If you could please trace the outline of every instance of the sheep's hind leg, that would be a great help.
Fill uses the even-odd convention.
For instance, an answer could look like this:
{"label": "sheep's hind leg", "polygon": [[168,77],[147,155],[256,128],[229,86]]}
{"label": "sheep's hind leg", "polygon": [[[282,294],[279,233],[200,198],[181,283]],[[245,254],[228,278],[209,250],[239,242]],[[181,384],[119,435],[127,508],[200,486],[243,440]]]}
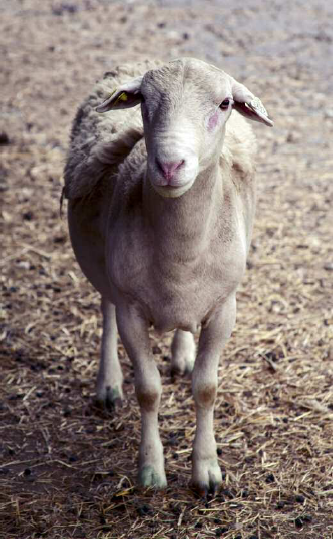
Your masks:
{"label": "sheep's hind leg", "polygon": [[223,347],[230,336],[235,323],[236,305],[235,296],[231,295],[216,315],[201,332],[197,356],[192,376],[192,388],[195,401],[197,422],[192,457],[192,486],[203,496],[208,493],[215,494],[222,483],[222,479],[217,457],[213,421],[214,406],[217,390],[219,360]]}
{"label": "sheep's hind leg", "polygon": [[191,373],[194,365],[196,348],[193,335],[192,333],[178,329],[175,333],[173,338],[171,350],[172,354],[171,367],[171,371],[172,375],[178,374],[182,375]]}
{"label": "sheep's hind leg", "polygon": [[123,382],[123,376],[118,357],[117,346],[117,329],[115,307],[110,301],[102,297],[101,307],[103,316],[103,328],[100,363],[97,379],[97,403],[108,408],[112,408],[121,403],[123,396],[122,384]]}
{"label": "sheep's hind leg", "polygon": [[161,395],[161,385],[160,376],[152,354],[148,330],[148,324],[134,306],[123,305],[117,308],[117,319],[120,336],[130,359],[133,363],[135,378],[135,389],[141,412],[141,441],[139,449],[139,482],[145,487],[163,488],[166,484],[163,450],[158,427],[158,411]]}

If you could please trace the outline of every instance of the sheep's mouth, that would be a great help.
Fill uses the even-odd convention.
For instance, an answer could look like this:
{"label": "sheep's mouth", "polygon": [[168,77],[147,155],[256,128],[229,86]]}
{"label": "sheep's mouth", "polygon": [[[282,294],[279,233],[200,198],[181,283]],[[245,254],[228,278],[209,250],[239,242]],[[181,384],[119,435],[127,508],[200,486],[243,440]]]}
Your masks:
{"label": "sheep's mouth", "polygon": [[160,186],[163,187],[163,188],[168,190],[177,189],[180,187],[183,187],[178,185],[166,184],[168,185]]}
{"label": "sheep's mouth", "polygon": [[181,185],[170,185],[170,184],[162,186],[154,184],[152,184],[153,187],[156,192],[161,196],[165,198],[177,198],[181,196],[187,191],[189,190],[193,183],[193,181],[190,181],[185,184]]}

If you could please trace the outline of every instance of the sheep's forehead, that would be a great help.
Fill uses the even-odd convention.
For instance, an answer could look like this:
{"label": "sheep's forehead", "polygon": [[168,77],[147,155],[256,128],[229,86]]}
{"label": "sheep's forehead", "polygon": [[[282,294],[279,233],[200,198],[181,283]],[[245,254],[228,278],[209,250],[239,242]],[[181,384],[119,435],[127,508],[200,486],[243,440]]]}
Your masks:
{"label": "sheep's forehead", "polygon": [[146,72],[142,82],[142,91],[150,97],[167,97],[171,100],[181,100],[185,96],[188,98],[190,96],[205,100],[208,96],[217,100],[222,99],[231,92],[230,80],[227,74],[220,70],[204,62],[192,59],[182,59],[171,62],[161,68]]}

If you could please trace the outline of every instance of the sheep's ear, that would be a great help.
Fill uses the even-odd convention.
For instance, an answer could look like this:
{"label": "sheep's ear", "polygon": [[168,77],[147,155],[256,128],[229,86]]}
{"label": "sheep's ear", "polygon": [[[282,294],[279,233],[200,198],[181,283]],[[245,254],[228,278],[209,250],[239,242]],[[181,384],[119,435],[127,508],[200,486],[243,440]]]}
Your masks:
{"label": "sheep's ear", "polygon": [[259,98],[254,96],[245,86],[232,79],[232,90],[234,102],[234,108],[241,114],[247,118],[251,120],[257,121],[265,124],[269,126],[273,126],[273,121],[270,119],[266,110]]}
{"label": "sheep's ear", "polygon": [[102,104],[97,106],[96,109],[97,112],[106,112],[112,109],[120,109],[129,108],[135,106],[141,102],[141,95],[140,91],[142,79],[144,77],[139,77],[129,82],[124,84],[113,91],[109,97]]}

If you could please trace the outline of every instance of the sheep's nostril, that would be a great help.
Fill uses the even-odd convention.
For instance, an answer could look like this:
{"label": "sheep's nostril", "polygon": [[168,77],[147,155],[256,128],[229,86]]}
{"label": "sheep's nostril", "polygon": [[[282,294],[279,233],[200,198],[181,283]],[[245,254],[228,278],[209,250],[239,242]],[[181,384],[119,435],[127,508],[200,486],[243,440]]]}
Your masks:
{"label": "sheep's nostril", "polygon": [[169,180],[169,179],[174,178],[173,177],[175,173],[185,162],[184,160],[174,163],[176,162],[162,162],[157,159],[156,158],[156,162],[158,167],[161,171],[164,177]]}

